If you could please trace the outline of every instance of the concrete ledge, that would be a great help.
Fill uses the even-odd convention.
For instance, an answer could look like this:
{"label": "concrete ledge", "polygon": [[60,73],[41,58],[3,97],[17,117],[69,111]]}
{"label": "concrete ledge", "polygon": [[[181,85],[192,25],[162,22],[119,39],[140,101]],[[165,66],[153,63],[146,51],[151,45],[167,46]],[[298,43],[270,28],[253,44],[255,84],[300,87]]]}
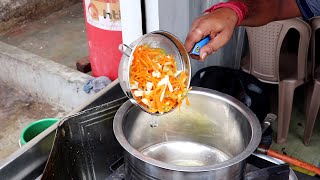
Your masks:
{"label": "concrete ledge", "polygon": [[0,82],[1,82],[13,87],[18,88],[54,106],[57,106],[67,111],[69,111],[80,105],[93,95],[93,93],[87,94],[82,89],[84,84],[92,77],[86,74],[77,71],[39,56],[4,43],[0,41]]}
{"label": "concrete ledge", "polygon": [[65,7],[67,7],[81,1],[79,0],[1,0],[0,3],[0,32],[3,31],[7,30],[12,27],[18,23],[23,21],[41,17],[43,17],[56,11],[60,10]]}

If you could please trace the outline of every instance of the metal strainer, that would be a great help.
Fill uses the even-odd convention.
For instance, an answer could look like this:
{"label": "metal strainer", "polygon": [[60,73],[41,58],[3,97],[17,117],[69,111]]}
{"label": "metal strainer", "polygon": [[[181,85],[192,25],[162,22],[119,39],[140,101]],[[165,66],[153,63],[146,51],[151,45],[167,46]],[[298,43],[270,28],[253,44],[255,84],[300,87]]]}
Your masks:
{"label": "metal strainer", "polygon": [[[189,88],[191,76],[191,72],[190,59],[188,53],[179,39],[170,33],[165,31],[155,31],[144,35],[129,45],[123,44],[119,45],[119,49],[123,54],[119,66],[118,74],[118,78],[122,89],[126,95],[130,100],[134,104],[140,106],[144,111],[150,114],[157,115],[162,115],[159,113],[153,113],[149,112],[147,108],[144,107],[137,103],[132,94],[130,87],[129,74],[130,66],[132,62],[133,58],[132,56],[134,51],[137,46],[142,45],[148,45],[152,48],[160,48],[164,49],[167,54],[172,54],[176,62],[177,70],[180,71],[185,72],[187,76],[186,87]],[[170,111],[172,111],[176,108],[174,108]]]}

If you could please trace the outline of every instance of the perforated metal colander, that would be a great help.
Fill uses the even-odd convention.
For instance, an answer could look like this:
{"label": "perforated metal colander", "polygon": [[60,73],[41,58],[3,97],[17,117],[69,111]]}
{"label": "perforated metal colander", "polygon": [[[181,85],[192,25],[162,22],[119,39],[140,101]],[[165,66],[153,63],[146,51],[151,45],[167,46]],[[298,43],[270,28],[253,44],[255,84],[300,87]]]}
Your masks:
{"label": "perforated metal colander", "polygon": [[[181,42],[177,37],[170,33],[165,31],[155,31],[150,33],[149,33],[142,36],[138,39],[129,45],[123,44],[119,45],[119,49],[123,54],[120,63],[118,73],[118,78],[122,89],[126,95],[130,100],[134,104],[139,106],[146,112],[155,115],[160,115],[160,113],[150,113],[147,108],[144,107],[137,103],[133,96],[130,88],[129,73],[131,62],[132,64],[133,57],[132,57],[136,47],[142,45],[148,45],[152,48],[160,48],[164,50],[168,54],[172,54],[176,62],[177,70],[180,71],[185,72],[187,76],[186,87],[189,88],[191,76],[191,72],[190,59],[188,53]],[[172,111],[176,108],[174,108],[170,111]]]}

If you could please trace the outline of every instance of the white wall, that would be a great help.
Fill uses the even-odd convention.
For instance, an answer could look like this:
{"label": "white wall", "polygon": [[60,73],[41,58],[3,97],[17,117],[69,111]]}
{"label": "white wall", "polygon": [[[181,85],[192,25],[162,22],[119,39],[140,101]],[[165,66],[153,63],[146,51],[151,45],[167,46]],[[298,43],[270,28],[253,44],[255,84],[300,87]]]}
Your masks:
{"label": "white wall", "polygon": [[134,41],[139,38],[142,34],[142,28],[141,1],[139,0],[120,0],[121,21],[122,27],[122,33],[123,43],[129,45]]}
{"label": "white wall", "polygon": [[147,33],[154,31],[159,30],[160,26],[159,9],[159,0],[145,0],[145,4],[146,22],[146,29]]}

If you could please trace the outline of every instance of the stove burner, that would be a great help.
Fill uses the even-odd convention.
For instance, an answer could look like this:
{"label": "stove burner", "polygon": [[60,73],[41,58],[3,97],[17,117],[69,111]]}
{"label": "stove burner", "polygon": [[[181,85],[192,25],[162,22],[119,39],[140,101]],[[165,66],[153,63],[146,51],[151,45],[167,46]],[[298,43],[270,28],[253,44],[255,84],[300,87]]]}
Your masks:
{"label": "stove burner", "polygon": [[115,170],[112,174],[107,177],[106,180],[124,180],[125,178],[125,173],[124,164],[122,164],[119,168]]}
{"label": "stove burner", "polygon": [[[288,165],[286,164],[277,165],[273,163],[253,155],[251,155],[248,159],[248,163],[246,167],[246,172],[244,176],[244,180],[267,180],[271,179],[274,180],[287,180],[289,179],[290,169]],[[109,167],[114,172],[105,179],[107,180],[124,180],[125,178],[125,170],[123,162],[123,158],[122,158]]]}
{"label": "stove burner", "polygon": [[[290,171],[289,166],[286,164],[282,164],[284,165],[276,165],[269,167],[268,167],[247,172],[245,176],[245,180],[266,180],[270,179],[275,180],[285,180],[289,179],[289,175]],[[250,166],[249,164],[248,166]]]}

